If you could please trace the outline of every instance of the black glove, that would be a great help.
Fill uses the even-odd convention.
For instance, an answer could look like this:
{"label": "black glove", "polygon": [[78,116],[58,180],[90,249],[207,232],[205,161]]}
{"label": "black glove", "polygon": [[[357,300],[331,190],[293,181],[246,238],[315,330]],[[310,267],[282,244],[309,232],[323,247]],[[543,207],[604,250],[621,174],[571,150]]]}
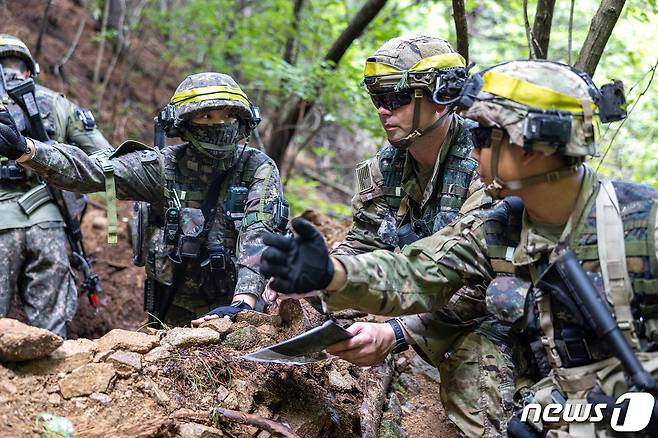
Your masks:
{"label": "black glove", "polygon": [[2,109],[0,112],[0,155],[4,156],[12,160],[14,160],[22,156],[27,150],[27,143],[25,138],[19,131],[13,118],[7,109]]}
{"label": "black glove", "polygon": [[238,313],[244,310],[254,310],[251,306],[242,300],[234,303],[228,306],[222,306],[218,307],[207,313],[207,315],[217,315],[221,318],[225,316],[229,316],[233,320]]}
{"label": "black glove", "polygon": [[262,255],[260,268],[261,274],[267,278],[273,277],[270,287],[275,291],[281,293],[305,293],[325,288],[332,280],[334,273],[334,267],[323,237],[311,223],[299,217],[290,222],[297,235],[293,237],[287,237],[272,233],[265,234],[263,241],[268,247]]}

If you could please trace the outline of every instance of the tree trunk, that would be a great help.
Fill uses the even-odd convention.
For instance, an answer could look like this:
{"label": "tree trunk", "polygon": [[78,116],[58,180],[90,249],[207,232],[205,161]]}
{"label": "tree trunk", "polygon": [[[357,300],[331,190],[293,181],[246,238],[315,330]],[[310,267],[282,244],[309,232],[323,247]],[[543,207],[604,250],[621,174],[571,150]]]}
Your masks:
{"label": "tree trunk", "polygon": [[[277,121],[271,132],[268,150],[269,155],[279,167],[285,156],[288,147],[296,131],[297,124],[304,119],[300,116],[308,113],[314,104],[314,100],[307,100],[297,99],[295,103],[288,108]],[[329,63],[329,68],[335,69],[342,57],[353,41],[361,35],[367,26],[377,15],[385,5],[388,0],[367,0],[329,49],[322,60]],[[320,92],[319,86],[317,92]]]}
{"label": "tree trunk", "polygon": [[532,30],[534,50],[536,57],[540,59],[547,59],[553,15],[556,0],[538,0],[533,26]]}
{"label": "tree trunk", "polygon": [[45,9],[41,21],[38,35],[35,50],[35,58],[38,59],[41,53],[42,47],[42,39],[48,25],[48,19],[49,11],[53,0],[48,0],[47,5],[46,3]]}
{"label": "tree trunk", "polygon": [[290,64],[295,64],[295,51],[294,53],[296,35],[298,31],[301,10],[303,6],[304,0],[295,0],[293,7],[293,19],[291,25],[292,30],[286,41],[284,51],[283,60]]}
{"label": "tree trunk", "polygon": [[575,65],[578,68],[593,76],[602,55],[604,49],[625,4],[625,0],[602,0],[600,5],[592,20],[588,33]]}
{"label": "tree trunk", "polygon": [[455,24],[457,43],[457,50],[465,59],[467,66],[469,61],[469,51],[468,28],[464,0],[452,0],[453,12],[453,19]]}

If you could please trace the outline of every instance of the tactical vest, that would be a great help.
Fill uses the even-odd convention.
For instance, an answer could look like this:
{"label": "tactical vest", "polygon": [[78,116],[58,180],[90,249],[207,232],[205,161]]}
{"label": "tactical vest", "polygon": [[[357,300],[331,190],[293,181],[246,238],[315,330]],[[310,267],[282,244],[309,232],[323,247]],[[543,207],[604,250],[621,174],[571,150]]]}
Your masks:
{"label": "tactical vest", "polygon": [[[438,179],[441,183],[440,193],[430,199],[425,206],[420,218],[415,216],[417,208],[412,207],[412,215],[410,219],[415,233],[421,238],[432,235],[452,222],[457,216],[468,195],[468,189],[477,167],[477,162],[470,157],[473,146],[470,134],[470,122],[455,116],[458,131],[455,138],[451,144],[444,163],[442,164]],[[400,206],[402,198],[406,195],[401,184],[406,156],[406,152],[395,148],[389,144],[382,149],[379,156],[379,165],[383,180],[382,191],[390,211],[394,214]]]}
{"label": "tactical vest", "polygon": [[[624,230],[624,244],[627,268],[633,293],[630,301],[633,329],[639,340],[639,350],[654,349],[650,344],[658,340],[658,264],[656,252],[654,231],[658,206],[658,189],[638,184],[615,181],[612,185],[617,196]],[[611,356],[611,352],[595,333],[574,316],[569,303],[551,295],[550,300],[550,313],[552,317],[552,329],[555,346],[562,367],[580,366],[600,361]],[[496,272],[505,272],[530,281],[530,273],[527,266],[514,267],[511,262],[514,249],[520,242],[522,209],[515,209],[505,221],[485,220],[486,241],[491,264]],[[596,194],[593,194],[584,209],[587,213],[573,231],[572,244],[579,260],[602,297],[606,296],[601,270],[598,244]],[[529,290],[525,303],[525,332],[528,336],[533,358],[540,377],[545,376],[554,364],[546,351],[546,335],[541,328],[535,290]],[[611,302],[612,298],[606,297],[612,313],[621,314]],[[617,317],[620,326],[624,331],[623,325]]]}

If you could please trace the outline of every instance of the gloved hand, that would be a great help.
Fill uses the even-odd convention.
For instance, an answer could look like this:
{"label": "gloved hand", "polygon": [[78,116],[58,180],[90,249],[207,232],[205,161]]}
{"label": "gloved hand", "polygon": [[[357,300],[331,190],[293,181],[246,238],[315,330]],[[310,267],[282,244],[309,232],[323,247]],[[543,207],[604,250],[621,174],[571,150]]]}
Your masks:
{"label": "gloved hand", "polygon": [[25,138],[19,131],[13,118],[7,109],[3,108],[0,112],[0,155],[4,156],[12,160],[14,160],[22,156],[27,150],[27,143]]}
{"label": "gloved hand", "polygon": [[221,306],[214,309],[207,313],[206,316],[215,315],[221,318],[225,316],[229,316],[233,320],[238,313],[244,310],[253,310],[253,308],[247,303],[242,300],[227,306]]}
{"label": "gloved hand", "polygon": [[325,288],[332,280],[334,273],[334,267],[323,237],[311,223],[302,218],[297,217],[291,223],[292,227],[297,234],[293,237],[287,237],[272,233],[265,234],[263,241],[269,247],[262,253],[260,271],[267,278],[274,277],[268,286],[276,292],[284,294],[297,293],[301,294]]}

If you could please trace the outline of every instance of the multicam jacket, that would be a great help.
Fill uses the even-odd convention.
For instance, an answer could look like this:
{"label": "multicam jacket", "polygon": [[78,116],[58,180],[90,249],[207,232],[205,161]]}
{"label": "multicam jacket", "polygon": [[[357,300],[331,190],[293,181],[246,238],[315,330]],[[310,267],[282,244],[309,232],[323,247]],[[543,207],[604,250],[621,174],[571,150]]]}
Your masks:
{"label": "multicam jacket", "polygon": [[[96,127],[95,121],[89,111],[74,104],[62,95],[42,86],[36,85],[35,94],[46,132],[52,140],[77,146],[85,153],[89,154],[112,147]],[[35,175],[27,175],[26,179],[19,181],[6,181],[0,180],[0,230],[29,227],[35,224],[49,222],[57,226],[63,226],[61,215],[56,205],[52,202],[47,202],[28,215],[21,208],[17,202],[21,197],[39,184]],[[8,95],[3,95],[2,104],[8,108],[18,127],[24,135],[29,136],[28,127],[24,113],[21,109]],[[7,166],[12,164],[5,158],[0,156],[0,166]],[[8,81],[8,88],[16,85],[15,81]]]}
{"label": "multicam jacket", "polygon": [[[427,185],[423,188],[413,168],[413,161],[408,152],[398,151],[391,145],[386,145],[376,156],[357,165],[357,177],[358,191],[352,199],[353,224],[345,240],[332,251],[332,255],[355,255],[381,249],[392,251],[403,245],[398,240],[397,230],[404,224],[411,224],[414,232],[421,238],[426,237],[441,229],[457,217],[461,208],[468,211],[490,205],[492,200],[480,190],[482,185],[475,173],[477,163],[470,157],[472,144],[467,123],[456,114],[440,150],[439,156]],[[401,322],[425,357],[435,364],[441,361],[456,338],[487,312],[483,292],[465,287],[455,295],[454,299],[439,312],[403,317]]]}
{"label": "multicam jacket", "polygon": [[[49,145],[38,142],[34,158],[23,164],[59,187],[84,192],[105,190],[104,162],[109,162],[113,170],[118,199],[150,202],[153,218],[163,218],[175,190],[181,205],[181,228],[193,229],[204,221],[199,208],[215,175],[212,168],[187,144],[169,146],[161,151],[136,142],[127,142],[107,157],[100,154],[90,157],[75,148],[57,143]],[[259,272],[260,256],[263,250],[262,237],[270,227],[276,202],[282,197],[278,171],[273,161],[262,152],[252,148],[239,146],[226,170],[231,173],[222,182],[212,225],[208,228],[206,245],[222,244],[238,267],[236,293],[248,293],[260,297],[264,287],[264,280]],[[147,263],[147,275],[168,286],[172,281],[171,248],[165,245],[161,228],[148,236],[146,256],[152,261]],[[232,186],[241,186],[248,189],[243,219],[230,220],[225,213],[228,190]],[[184,294],[199,293],[199,285],[194,278],[187,278],[176,292]]]}
{"label": "multicam jacket", "polygon": [[[381,314],[396,315],[411,314],[438,310],[449,302],[455,291],[464,285],[488,284],[500,273],[508,273],[532,281],[531,271],[539,269],[555,257],[553,250],[561,238],[554,234],[542,235],[526,216],[511,215],[516,218],[516,226],[489,211],[478,211],[464,216],[437,233],[408,246],[399,254],[388,251],[377,251],[356,256],[336,256],[347,270],[347,285],[339,291],[323,295],[324,304],[330,310],[348,307]],[[658,212],[658,189],[631,183],[613,182],[623,225],[627,267],[632,288],[631,308],[635,330],[643,345],[658,338],[657,311],[658,272],[656,216]],[[595,201],[602,187],[594,171],[585,166],[584,180],[571,220],[561,231],[601,294],[606,297],[600,275],[601,260],[597,248],[597,221]],[[559,303],[552,310],[552,321],[558,352],[565,363],[569,352],[569,339],[559,337],[573,328],[574,321]],[[495,305],[527,299],[526,308],[538,315],[537,302],[527,290],[514,289],[518,296],[503,295],[491,298]],[[580,338],[587,342],[592,361],[611,355],[585,329]],[[530,315],[530,327],[545,333],[537,319]],[[510,315],[510,321],[518,320],[519,312]],[[499,207],[510,210],[509,206],[500,203]],[[499,290],[510,289],[503,284]]]}

